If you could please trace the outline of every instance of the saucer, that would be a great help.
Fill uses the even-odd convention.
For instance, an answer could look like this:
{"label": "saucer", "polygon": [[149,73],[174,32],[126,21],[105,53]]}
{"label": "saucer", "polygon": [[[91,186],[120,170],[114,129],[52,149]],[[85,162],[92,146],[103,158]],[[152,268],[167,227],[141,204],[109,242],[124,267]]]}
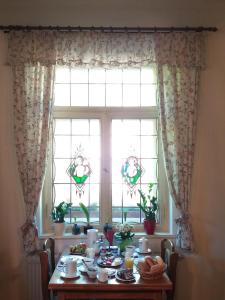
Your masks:
{"label": "saucer", "polygon": [[63,272],[61,272],[60,275],[61,278],[68,279],[76,279],[80,277],[79,273],[67,274]]}
{"label": "saucer", "polygon": [[141,251],[139,250],[141,249],[137,248],[134,250],[140,254],[149,254],[153,251],[149,248],[145,251]]}

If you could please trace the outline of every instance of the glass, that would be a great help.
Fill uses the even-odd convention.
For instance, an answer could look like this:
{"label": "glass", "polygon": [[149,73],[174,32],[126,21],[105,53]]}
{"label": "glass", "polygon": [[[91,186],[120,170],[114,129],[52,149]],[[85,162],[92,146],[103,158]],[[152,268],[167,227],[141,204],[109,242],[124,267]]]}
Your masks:
{"label": "glass", "polygon": [[129,84],[124,84],[123,87],[123,106],[127,107],[131,107],[140,106],[140,85],[134,84],[133,85]]}
{"label": "glass", "polygon": [[54,121],[55,128],[54,131],[55,135],[69,135],[70,133],[70,120],[68,119],[55,119],[55,123]]}
{"label": "glass", "polygon": [[156,85],[141,85],[141,106],[156,106]]}
{"label": "glass", "polygon": [[71,84],[71,106],[88,106],[88,85],[86,84]]}
{"label": "glass", "polygon": [[89,87],[89,106],[105,106],[105,85],[103,84],[90,84]]}
{"label": "glass", "polygon": [[122,81],[122,70],[120,69],[112,69],[110,70],[106,70],[106,83],[121,83]]}
{"label": "glass", "polygon": [[80,136],[85,135],[89,135],[89,120],[85,119],[73,119],[72,122],[72,135],[78,135]]}
{"label": "glass", "polygon": [[103,69],[90,69],[89,72],[89,82],[92,83],[105,83],[105,70]]}
{"label": "glass", "polygon": [[88,81],[88,69],[71,69],[71,82],[74,83],[87,83]]}
{"label": "glass", "polygon": [[55,84],[54,95],[54,106],[70,106],[70,85],[68,84]]}
{"label": "glass", "polygon": [[[132,256],[131,252],[126,250],[125,253],[125,259],[124,264],[125,262],[125,268],[128,269],[133,269],[134,262],[134,258]],[[127,250],[127,247],[126,248]]]}
{"label": "glass", "polygon": [[156,83],[156,72],[154,68],[148,68],[143,67],[142,69],[141,67],[141,83]]}
{"label": "glass", "polygon": [[56,85],[58,83],[69,83],[70,81],[70,69],[67,67],[57,67],[55,73],[55,81]]}
{"label": "glass", "polygon": [[122,85],[120,84],[107,84],[106,87],[106,106],[122,106]]}
{"label": "glass", "polygon": [[140,83],[140,69],[136,68],[138,69],[124,69],[123,72],[123,82],[126,83]]}

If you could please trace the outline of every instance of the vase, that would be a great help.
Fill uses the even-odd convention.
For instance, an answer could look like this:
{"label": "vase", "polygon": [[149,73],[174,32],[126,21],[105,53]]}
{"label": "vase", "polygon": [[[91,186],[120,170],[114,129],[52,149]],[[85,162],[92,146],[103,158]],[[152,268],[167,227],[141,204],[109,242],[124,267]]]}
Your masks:
{"label": "vase", "polygon": [[132,240],[133,242],[132,238],[129,238],[123,239],[118,235],[115,234],[114,237],[115,235],[116,246],[117,244],[119,251],[120,249],[120,254],[122,254],[125,250],[128,245],[132,244]]}
{"label": "vase", "polygon": [[65,223],[63,222],[64,223],[55,222],[54,224],[54,228],[55,236],[63,236],[65,227]]}
{"label": "vase", "polygon": [[156,221],[154,220],[144,219],[144,229],[146,233],[146,234],[151,235],[153,235],[155,230],[156,225]]}

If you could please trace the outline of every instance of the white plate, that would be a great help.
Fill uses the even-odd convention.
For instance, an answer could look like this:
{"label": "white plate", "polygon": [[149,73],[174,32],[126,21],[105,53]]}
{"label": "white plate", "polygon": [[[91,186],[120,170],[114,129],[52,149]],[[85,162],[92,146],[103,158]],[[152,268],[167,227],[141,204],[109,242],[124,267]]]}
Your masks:
{"label": "white plate", "polygon": [[130,279],[123,279],[119,276],[118,275],[116,272],[115,277],[118,281],[120,281],[126,283],[135,282],[136,281],[135,277],[134,277]]}
{"label": "white plate", "polygon": [[153,251],[149,248],[145,251],[141,251],[139,250],[141,249],[137,248],[134,250],[140,254],[149,254]]}
{"label": "white plate", "polygon": [[67,274],[63,272],[61,272],[60,275],[61,278],[68,279],[76,279],[80,277],[79,273],[69,274]]}

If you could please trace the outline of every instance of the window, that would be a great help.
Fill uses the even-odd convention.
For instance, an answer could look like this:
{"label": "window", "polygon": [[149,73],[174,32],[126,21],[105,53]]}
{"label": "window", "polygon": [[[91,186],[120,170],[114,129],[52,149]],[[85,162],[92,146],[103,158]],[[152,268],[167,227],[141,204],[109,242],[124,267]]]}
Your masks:
{"label": "window", "polygon": [[[139,188],[146,192],[149,181],[155,183],[154,194],[158,196],[160,205],[157,228],[160,231],[168,231],[168,193],[162,156],[156,99],[156,83],[154,66],[146,68],[126,69],[75,69],[58,67],[56,71],[54,113],[54,121],[50,156],[43,195],[43,202],[42,210],[45,215],[43,222],[43,231],[49,231],[49,215],[53,203],[57,206],[61,201],[72,202],[72,210],[65,220],[70,224],[75,216],[77,221],[86,221],[79,207],[79,203],[82,202],[89,207],[91,220],[96,226],[102,226],[106,221],[123,222],[125,211],[127,216],[126,221],[135,224],[136,230],[142,230],[142,223],[144,216],[136,205],[140,201]],[[126,159],[131,171],[135,164],[140,166],[142,174],[135,179],[136,187],[130,189],[125,182],[121,171]],[[89,168],[88,173],[83,184],[77,184],[74,175],[74,169],[79,165],[80,171]]]}

